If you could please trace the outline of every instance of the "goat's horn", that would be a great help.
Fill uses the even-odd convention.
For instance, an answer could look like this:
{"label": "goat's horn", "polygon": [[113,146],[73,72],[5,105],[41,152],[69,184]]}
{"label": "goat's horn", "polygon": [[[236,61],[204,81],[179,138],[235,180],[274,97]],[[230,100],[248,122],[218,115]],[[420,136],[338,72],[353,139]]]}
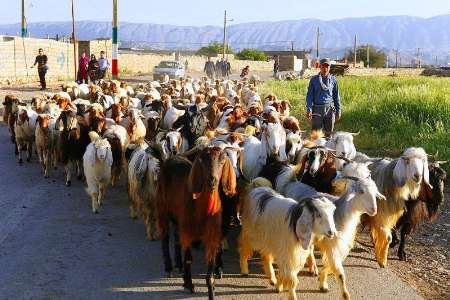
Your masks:
{"label": "goat's horn", "polygon": [[347,179],[355,181],[359,181],[359,178],[352,176],[342,176],[341,179]]}
{"label": "goat's horn", "polygon": [[449,161],[436,161],[435,163],[439,164],[440,165],[445,164]]}
{"label": "goat's horn", "polygon": [[201,150],[198,144],[197,146],[193,147],[193,148],[186,151],[180,154],[182,156],[189,156],[195,154],[199,151]]}
{"label": "goat's horn", "polygon": [[355,133],[350,133],[351,135],[356,136],[360,134],[360,131],[359,131]]}
{"label": "goat's horn", "polygon": [[334,155],[334,153],[330,152],[336,159],[341,159],[345,161],[346,163],[350,163],[353,162],[349,159],[345,157],[339,156]]}

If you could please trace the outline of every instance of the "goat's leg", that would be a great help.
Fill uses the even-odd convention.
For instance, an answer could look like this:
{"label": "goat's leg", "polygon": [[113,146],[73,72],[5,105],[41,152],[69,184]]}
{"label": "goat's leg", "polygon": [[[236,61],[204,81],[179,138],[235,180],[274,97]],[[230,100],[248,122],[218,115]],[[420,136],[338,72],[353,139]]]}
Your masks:
{"label": "goat's leg", "polygon": [[83,164],[82,160],[78,160],[76,161],[77,173],[77,178],[78,180],[82,180],[83,178]]}
{"label": "goat's leg", "polygon": [[175,267],[176,267],[178,272],[181,273],[182,273],[183,269],[183,265],[181,251],[181,246],[179,234],[177,228],[174,228],[174,247],[175,263]]}
{"label": "goat's leg", "polygon": [[263,268],[264,272],[269,279],[271,285],[276,285],[277,281],[273,267],[273,257],[270,255],[262,255],[263,264]]}
{"label": "goat's leg", "polygon": [[102,206],[103,201],[105,196],[106,190],[106,185],[104,183],[100,183],[102,184],[99,184],[99,188],[98,201],[98,205],[101,206]]}
{"label": "goat's leg", "polygon": [[407,223],[402,226],[401,231],[400,242],[398,250],[398,254],[399,260],[403,261],[407,261],[407,253],[405,252],[405,248],[406,240],[408,235],[411,231],[411,224],[410,224]]}
{"label": "goat's leg", "polygon": [[342,262],[340,258],[335,257],[334,260],[334,268],[332,268],[336,271],[334,273],[339,284],[341,289],[342,295],[342,299],[349,300],[350,300],[350,296],[346,285],[346,279]]}
{"label": "goat's leg", "polygon": [[18,158],[18,163],[21,164],[23,163],[22,154],[22,145],[20,143],[16,142],[16,146]]}
{"label": "goat's leg", "polygon": [[169,246],[170,240],[169,235],[167,232],[164,236],[163,234],[161,241],[162,249],[164,263],[166,275],[168,278],[172,277],[172,270],[173,270],[172,266],[172,262],[170,254]]}
{"label": "goat's leg", "polygon": [[214,275],[216,279],[222,279],[223,275],[223,261],[222,257],[223,253],[223,250],[221,246],[220,245],[215,259],[215,264]]}
{"label": "goat's leg", "polygon": [[32,142],[27,142],[27,162],[30,162],[31,160],[33,147],[32,146]]}
{"label": "goat's leg", "polygon": [[49,158],[49,152],[48,150],[44,150],[43,159],[44,173],[44,177],[47,178],[49,177],[49,163],[50,165]]}
{"label": "goat's leg", "polygon": [[317,265],[314,254],[314,246],[311,246],[310,253],[308,256],[306,261],[309,269],[310,274],[313,276],[318,276],[318,274],[319,274]]}
{"label": "goat's leg", "polygon": [[71,180],[72,166],[73,162],[70,160],[69,160],[66,165],[65,168],[66,182],[66,186],[71,186]]}
{"label": "goat's leg", "polygon": [[93,192],[92,191],[91,196],[92,212],[95,214],[99,213],[98,212],[98,194],[97,192]]}
{"label": "goat's leg", "polygon": [[183,286],[184,288],[192,293],[194,292],[194,286],[192,282],[192,272],[191,274],[192,257],[191,252],[189,246],[184,252],[184,269],[183,282],[184,280]]}
{"label": "goat's leg", "polygon": [[215,282],[214,276],[213,274],[215,267],[214,261],[208,263],[208,268],[206,276],[206,282],[208,290],[208,298],[209,300],[213,300],[215,295],[214,296]]}
{"label": "goat's leg", "polygon": [[319,285],[320,291],[324,292],[328,292],[328,284],[327,279],[328,275],[330,272],[330,268],[326,265],[320,270],[319,277]]}
{"label": "goat's leg", "polygon": [[252,251],[247,234],[246,232],[242,231],[239,237],[239,247],[240,263],[240,267],[241,275],[244,276],[248,276],[249,272],[248,265],[248,260],[252,255]]}
{"label": "goat's leg", "polygon": [[392,241],[389,247],[392,248],[394,248],[399,242],[398,232],[398,228],[394,228],[391,230],[392,240]]}

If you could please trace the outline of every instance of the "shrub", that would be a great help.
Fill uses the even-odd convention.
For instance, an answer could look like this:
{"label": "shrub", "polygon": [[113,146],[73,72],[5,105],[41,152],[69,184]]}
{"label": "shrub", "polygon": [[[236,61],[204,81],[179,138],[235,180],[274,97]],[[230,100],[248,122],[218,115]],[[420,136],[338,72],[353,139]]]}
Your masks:
{"label": "shrub", "polygon": [[240,60],[244,60],[261,61],[265,61],[267,60],[267,56],[266,55],[263,51],[258,51],[260,50],[250,48],[246,48],[237,53],[236,53],[235,57]]}

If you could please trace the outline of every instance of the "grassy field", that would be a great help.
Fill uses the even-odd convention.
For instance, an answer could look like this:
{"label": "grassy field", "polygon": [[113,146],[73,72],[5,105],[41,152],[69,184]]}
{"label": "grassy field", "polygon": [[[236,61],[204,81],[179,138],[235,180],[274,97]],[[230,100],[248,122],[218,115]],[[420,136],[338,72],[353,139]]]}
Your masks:
{"label": "grassy field", "polygon": [[[450,78],[416,77],[338,77],[343,113],[341,121],[336,124],[336,130],[353,131],[351,132],[361,131],[360,135],[354,138],[357,149],[372,155],[383,156],[398,156],[404,148],[411,146],[421,146],[430,154],[434,154],[438,151],[438,160],[450,160]],[[273,93],[282,99],[289,99],[293,107],[293,114],[299,118],[303,129],[309,129],[309,124],[304,117],[305,111],[305,99],[309,80],[301,80],[299,81],[267,81],[262,88],[262,95]],[[445,169],[450,170],[449,162]]]}

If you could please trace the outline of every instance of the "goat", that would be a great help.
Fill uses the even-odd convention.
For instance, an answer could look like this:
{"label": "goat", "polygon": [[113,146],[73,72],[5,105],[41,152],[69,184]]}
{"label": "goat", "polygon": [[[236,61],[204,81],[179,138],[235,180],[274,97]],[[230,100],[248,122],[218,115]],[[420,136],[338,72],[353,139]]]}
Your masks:
{"label": "goat", "polygon": [[[325,238],[315,243],[323,254],[322,259],[324,266],[321,270],[319,279],[320,283],[320,288],[323,292],[328,290],[327,277],[330,272],[334,274],[340,286],[343,299],[351,299],[346,284],[346,280],[343,266],[343,262],[353,247],[357,227],[362,214],[367,214],[373,217],[377,212],[377,200],[387,200],[379,191],[374,181],[370,179],[344,176],[337,180],[346,181],[347,191],[338,198],[331,195],[317,192],[311,189],[307,186],[295,185],[289,185],[285,191],[287,197],[291,197],[297,201],[301,201],[305,198],[321,196],[329,199],[335,204],[334,221],[339,235],[332,238]],[[313,253],[308,260],[311,270],[317,270]]]}
{"label": "goat", "polygon": [[28,155],[27,156],[27,161],[30,162],[32,154],[32,146],[35,139],[35,132],[36,122],[38,115],[35,111],[29,108],[22,106],[18,106],[17,117],[15,121],[14,131],[17,148],[18,156],[18,160],[19,164],[23,163],[21,152],[26,147]]}
{"label": "goat", "polygon": [[[184,287],[192,292],[194,291],[191,272],[192,257],[190,249],[193,241],[200,240],[204,242],[205,246],[206,261],[208,266],[206,278],[209,299],[214,299],[214,287],[213,270],[217,275],[221,275],[222,264],[220,244],[222,239],[222,207],[219,192],[219,184],[223,185],[222,190],[227,196],[234,196],[236,192],[236,177],[230,161],[225,152],[218,147],[206,147],[198,153],[193,164],[188,160],[175,155],[162,163],[158,188],[158,214],[160,235],[162,242],[165,270],[169,275],[172,270],[172,264],[169,252],[169,221],[173,220],[178,226],[180,242],[184,252]],[[175,254],[177,267],[181,267],[181,255],[179,247]]]}
{"label": "goat", "polygon": [[128,116],[130,121],[128,125],[126,126],[127,132],[129,136],[130,143],[133,143],[146,136],[146,130],[145,125],[142,120],[143,116],[139,110],[135,109],[129,109],[128,112]]}
{"label": "goat", "polygon": [[65,184],[70,187],[71,183],[71,175],[74,162],[77,168],[77,175],[78,179],[82,180],[82,162],[84,153],[88,144],[90,143],[90,139],[88,135],[88,128],[79,124],[75,112],[67,110],[66,111],[62,111],[60,117],[56,120],[56,125],[60,132],[59,135],[58,155],[61,163],[65,165]]}
{"label": "goat", "polygon": [[49,178],[49,170],[52,164],[56,169],[57,163],[57,146],[58,132],[56,127],[55,129],[56,120],[47,114],[40,114],[37,118],[37,122],[35,132],[35,140],[36,148],[45,178]]}
{"label": "goat", "polygon": [[380,192],[385,195],[388,201],[378,201],[378,214],[367,219],[370,226],[372,239],[375,246],[375,256],[380,267],[384,268],[387,262],[388,250],[389,245],[392,240],[391,230],[395,225],[404,212],[405,202],[409,200],[414,200],[418,197],[422,183],[429,186],[429,173],[427,155],[423,148],[418,148],[412,147],[406,149],[400,158],[393,160],[382,160],[371,165],[372,176],[374,179]]}
{"label": "goat", "polygon": [[[17,106],[20,102],[18,98],[14,95],[6,95],[3,103],[4,107],[3,114],[3,121],[7,124],[10,134],[10,138],[12,143],[16,144],[14,126],[17,115],[16,114],[17,110]],[[17,155],[18,153],[17,146],[15,146],[15,154]]]}
{"label": "goat", "polygon": [[396,234],[393,234],[393,241],[391,244],[392,248],[399,242],[398,252],[398,256],[401,261],[407,261],[407,254],[405,251],[405,246],[407,237],[416,230],[419,225],[426,222],[433,222],[438,218],[439,209],[442,205],[444,201],[444,185],[447,173],[438,165],[446,162],[435,162],[429,164],[429,180],[434,189],[430,189],[430,186],[423,181],[422,182],[419,193],[418,198],[414,200],[408,200],[405,204],[405,212],[396,223],[396,229],[400,231],[400,242],[397,237]]}
{"label": "goat", "polygon": [[280,123],[270,123],[264,125],[262,129],[261,140],[259,140],[255,137],[251,136],[246,139],[243,146],[244,150],[243,173],[247,179],[251,180],[258,176],[263,167],[266,163],[267,159],[272,155],[277,156],[282,161],[286,161],[286,153],[285,149],[286,143],[286,134]]}
{"label": "goat", "polygon": [[143,220],[146,227],[147,237],[150,240],[156,240],[157,236],[156,232],[157,226],[157,208],[156,203],[158,178],[160,169],[160,165],[164,158],[155,145],[151,145],[147,149],[139,148],[133,153],[128,166],[128,192],[130,199],[130,217],[135,218],[139,215]]}
{"label": "goat", "polygon": [[113,162],[113,158],[110,145],[107,139],[102,139],[96,132],[90,131],[89,135],[91,142],[87,147],[86,151],[83,156],[83,167],[86,178],[87,186],[87,191],[91,198],[92,209],[93,213],[98,213],[98,209],[104,199],[107,187],[111,180],[111,167]]}
{"label": "goat", "polygon": [[[276,285],[277,292],[282,292],[284,288],[288,289],[290,299],[297,299],[295,290],[298,283],[297,274],[303,266],[310,252],[310,248],[313,242],[326,236],[331,238],[336,235],[336,228],[333,220],[334,204],[325,198],[306,199],[298,203],[292,199],[284,197],[267,187],[259,187],[250,191],[244,198],[242,209],[242,229],[239,238],[239,249],[241,274],[248,275],[249,271],[247,262],[254,250],[260,251],[263,261],[264,271],[270,280],[270,283]],[[279,270],[277,278],[275,276],[272,264],[276,260]]]}
{"label": "goat", "polygon": [[[359,133],[354,133],[339,131],[332,133],[330,139],[326,142],[325,146],[330,149],[335,150],[337,155],[351,160],[355,158],[357,152],[353,142],[353,137],[359,135]],[[344,161],[340,159],[335,159],[336,167],[339,170],[343,167]]]}

